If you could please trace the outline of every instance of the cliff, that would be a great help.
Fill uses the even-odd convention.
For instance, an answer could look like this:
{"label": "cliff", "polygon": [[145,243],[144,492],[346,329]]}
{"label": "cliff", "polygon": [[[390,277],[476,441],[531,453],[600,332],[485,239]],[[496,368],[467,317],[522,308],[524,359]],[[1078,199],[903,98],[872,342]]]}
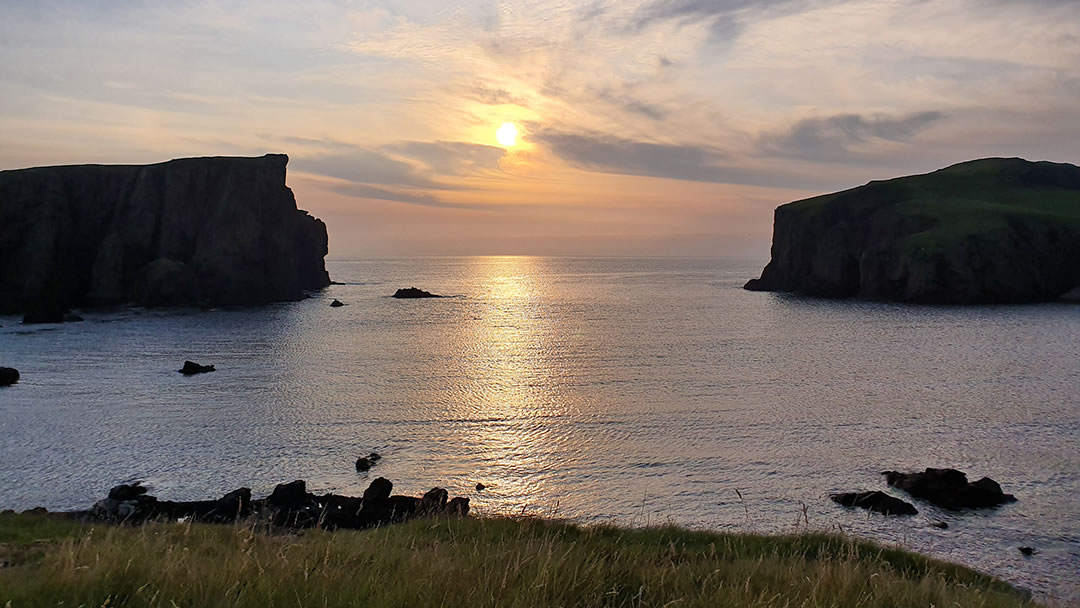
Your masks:
{"label": "cliff", "polygon": [[760,277],[745,284],[748,290],[799,292],[810,296],[956,304],[1037,302],[1056,299],[1080,285],[1080,166],[1030,161],[1015,159],[979,159],[930,173],[871,183],[854,189],[790,203],[776,209],[771,259]]}
{"label": "cliff", "polygon": [[126,302],[154,306],[244,305],[303,298],[304,290],[323,288],[330,283],[323,261],[327,251],[327,232],[323,222],[297,209],[292,192],[285,184],[287,155],[268,155],[257,158],[218,157],[181,159],[147,166],[109,166],[95,165],[44,167],[0,172],[0,312],[11,313]]}

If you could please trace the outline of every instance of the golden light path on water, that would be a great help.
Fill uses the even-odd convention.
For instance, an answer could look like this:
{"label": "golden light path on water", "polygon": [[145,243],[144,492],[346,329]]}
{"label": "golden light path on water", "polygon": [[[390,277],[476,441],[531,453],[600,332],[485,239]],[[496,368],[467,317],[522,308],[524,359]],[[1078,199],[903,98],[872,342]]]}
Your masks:
{"label": "golden light path on water", "polygon": [[488,474],[498,482],[489,492],[490,496],[525,504],[530,497],[549,496],[551,488],[545,487],[545,476],[536,474],[555,465],[551,458],[563,437],[555,431],[559,426],[546,424],[545,420],[562,414],[559,403],[541,399],[544,393],[542,387],[554,384],[553,367],[548,360],[550,343],[556,331],[553,320],[544,315],[536,283],[540,271],[536,257],[504,256],[480,261],[470,269],[474,274],[474,281],[481,289],[480,299],[486,303],[479,322],[471,324],[467,356],[474,373],[487,379],[480,393],[462,404],[469,409],[460,418],[493,422],[468,425],[469,437],[465,438],[492,467]]}

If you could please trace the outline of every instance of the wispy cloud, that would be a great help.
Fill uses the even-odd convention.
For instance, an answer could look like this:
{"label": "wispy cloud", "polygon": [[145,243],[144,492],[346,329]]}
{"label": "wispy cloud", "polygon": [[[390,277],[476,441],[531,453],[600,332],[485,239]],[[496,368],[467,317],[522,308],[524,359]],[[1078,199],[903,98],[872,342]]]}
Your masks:
{"label": "wispy cloud", "polygon": [[890,142],[904,142],[946,117],[941,111],[924,111],[903,116],[847,114],[803,119],[782,132],[766,134],[760,138],[760,146],[765,153],[810,160],[834,161],[839,160],[850,160],[852,148],[861,144],[872,143],[876,140]]}

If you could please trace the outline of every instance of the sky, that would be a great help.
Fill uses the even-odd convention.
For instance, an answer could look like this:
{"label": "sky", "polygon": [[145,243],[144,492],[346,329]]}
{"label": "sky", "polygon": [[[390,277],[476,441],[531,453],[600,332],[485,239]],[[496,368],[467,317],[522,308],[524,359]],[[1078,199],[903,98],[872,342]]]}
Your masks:
{"label": "sky", "polygon": [[[982,157],[1011,156],[1080,164],[1080,0],[582,0],[454,1],[277,0],[3,0],[0,4],[0,169],[56,164],[157,162],[176,157],[284,153],[290,155],[288,181],[301,207],[328,222],[331,258],[484,254],[768,256],[774,207],[793,200]],[[500,144],[495,131],[509,121],[520,131],[514,146]]]}

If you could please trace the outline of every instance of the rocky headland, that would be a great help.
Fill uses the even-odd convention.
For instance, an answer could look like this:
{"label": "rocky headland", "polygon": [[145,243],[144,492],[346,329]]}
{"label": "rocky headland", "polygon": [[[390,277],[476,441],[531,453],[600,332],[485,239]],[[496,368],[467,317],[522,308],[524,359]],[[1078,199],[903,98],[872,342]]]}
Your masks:
{"label": "rocky headland", "polygon": [[58,322],[67,308],[131,303],[148,306],[199,306],[246,305],[302,299],[306,290],[320,289],[331,283],[323,262],[328,249],[326,225],[297,207],[292,191],[286,186],[287,155],[275,154],[254,158],[229,157],[191,158],[144,166],[79,165],[0,171],[0,314],[25,313],[30,321]]}
{"label": "rocky headland", "polygon": [[972,161],[927,174],[873,182],[850,190],[790,203],[776,209],[771,260],[759,278],[746,283],[747,290],[796,292],[812,296],[948,304],[1015,303],[1055,300],[1080,286],[1080,166],[997,158]]}

